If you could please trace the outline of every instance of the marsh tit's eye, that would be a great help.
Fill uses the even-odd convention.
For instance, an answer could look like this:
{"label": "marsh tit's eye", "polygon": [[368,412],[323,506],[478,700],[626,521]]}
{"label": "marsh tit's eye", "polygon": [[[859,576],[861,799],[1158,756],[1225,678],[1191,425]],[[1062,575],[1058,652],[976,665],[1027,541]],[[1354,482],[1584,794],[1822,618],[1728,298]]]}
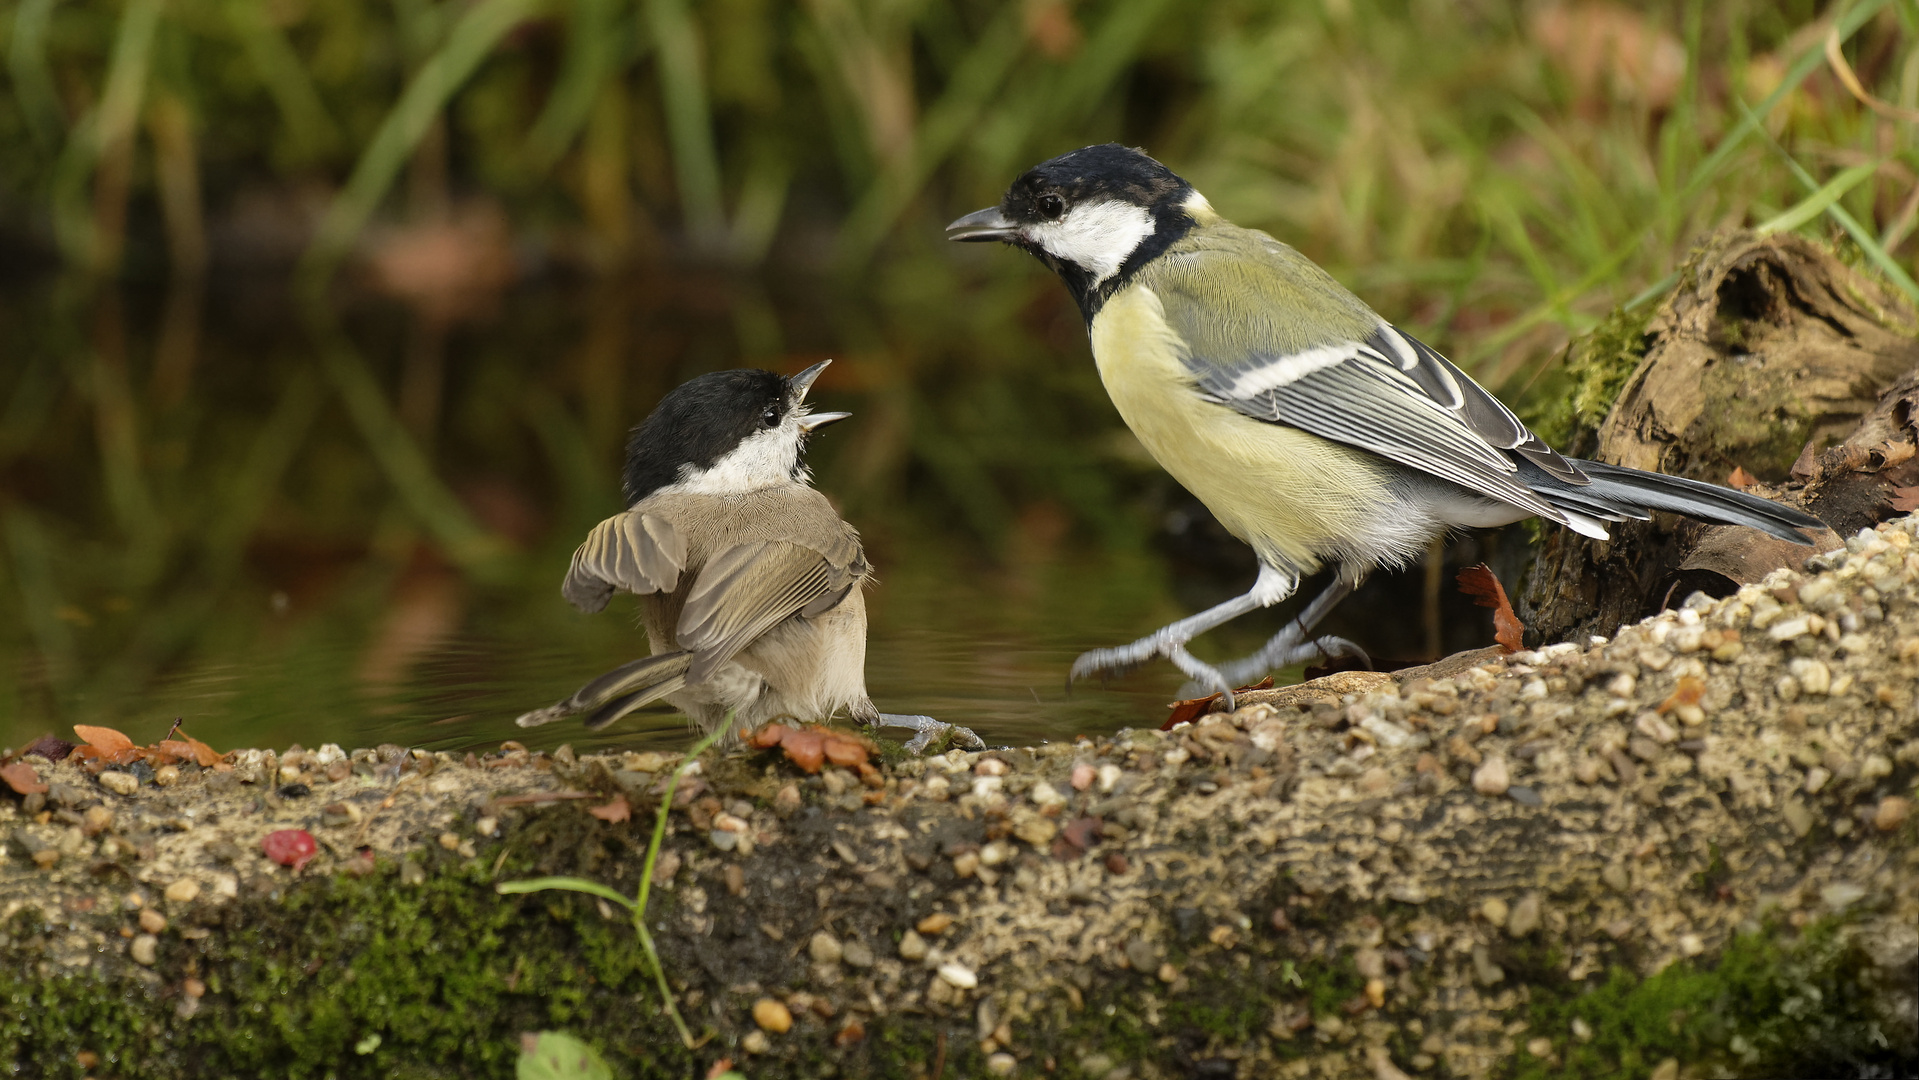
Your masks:
{"label": "marsh tit's eye", "polygon": [[761,416],[762,426],[769,428],[776,427],[780,422],[780,410],[775,406],[768,405],[764,410]]}
{"label": "marsh tit's eye", "polygon": [[1063,216],[1067,208],[1066,200],[1061,196],[1055,193],[1046,193],[1037,198],[1037,208],[1042,216],[1050,220],[1057,220]]}

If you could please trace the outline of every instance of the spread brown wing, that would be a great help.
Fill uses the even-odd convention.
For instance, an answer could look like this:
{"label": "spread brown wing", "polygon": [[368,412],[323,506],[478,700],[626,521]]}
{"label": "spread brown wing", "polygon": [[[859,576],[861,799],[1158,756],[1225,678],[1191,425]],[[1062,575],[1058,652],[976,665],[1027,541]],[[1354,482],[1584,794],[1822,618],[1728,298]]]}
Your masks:
{"label": "spread brown wing", "polygon": [[696,684],[773,627],[794,616],[815,617],[835,607],[857,584],[868,568],[855,547],[851,561],[839,564],[813,548],[789,542],[765,541],[738,545],[721,552],[703,566],[687,597],[675,634],[681,647],[695,653],[686,679]]}
{"label": "spread brown wing", "polygon": [[631,510],[607,519],[594,528],[575,553],[561,591],[566,599],[583,611],[596,612],[603,609],[615,589],[641,594],[671,592],[677,587],[686,559],[685,540],[668,520],[657,515]]}

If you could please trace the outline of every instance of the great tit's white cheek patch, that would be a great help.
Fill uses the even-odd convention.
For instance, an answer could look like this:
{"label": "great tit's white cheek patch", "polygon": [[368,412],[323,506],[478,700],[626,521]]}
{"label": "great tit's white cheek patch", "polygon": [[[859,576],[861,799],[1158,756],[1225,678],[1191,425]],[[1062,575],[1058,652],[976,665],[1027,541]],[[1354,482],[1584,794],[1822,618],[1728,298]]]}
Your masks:
{"label": "great tit's white cheek patch", "polygon": [[682,465],[679,481],[662,490],[679,493],[713,495],[741,494],[807,478],[799,462],[803,436],[799,428],[797,415],[789,414],[779,426],[758,431],[746,438],[734,449],[705,469]]}
{"label": "great tit's white cheek patch", "polygon": [[1082,268],[1092,275],[1094,285],[1099,285],[1112,276],[1139,245],[1156,230],[1155,222],[1147,209],[1124,201],[1107,200],[1076,206],[1058,221],[1045,222],[1025,227],[1026,236],[1054,257]]}

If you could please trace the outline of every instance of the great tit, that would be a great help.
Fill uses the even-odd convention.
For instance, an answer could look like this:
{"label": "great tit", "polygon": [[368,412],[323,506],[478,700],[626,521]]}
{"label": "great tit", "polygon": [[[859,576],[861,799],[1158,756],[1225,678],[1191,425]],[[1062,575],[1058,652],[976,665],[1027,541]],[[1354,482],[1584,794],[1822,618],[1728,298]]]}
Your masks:
{"label": "great tit", "polygon": [[[1487,391],[1433,349],[1394,327],[1292,246],[1225,220],[1190,184],[1139,149],[1109,143],[1076,150],[1033,167],[1013,183],[999,205],[967,215],[947,226],[953,241],[1002,241],[1029,251],[1061,277],[1084,316],[1097,369],[1118,413],[1160,464],[1257,553],[1261,571],[1249,592],[1122,647],[1090,651],[1075,661],[1071,679],[1129,668],[1156,656],[1168,658],[1201,687],[1225,693],[1274,668],[1321,655],[1359,651],[1341,638],[1309,639],[1313,626],[1377,566],[1401,566],[1421,556],[1433,539],[1461,527],[1497,526],[1535,515],[1601,540],[1608,521],[1648,519],[1653,509],[1759,529],[1789,541],[1809,543],[1797,530],[1822,524],[1798,510],[1710,484],[1560,456]],[[1258,653],[1215,668],[1187,652],[1192,637],[1293,594],[1303,576],[1336,563],[1336,580]]]}
{"label": "great tit", "polygon": [[722,371],[697,377],[669,392],[629,438],[622,481],[628,509],[597,525],[576,551],[562,586],[563,597],[585,612],[601,611],[616,590],[640,595],[640,614],[654,654],[607,672],[556,705],[524,714],[516,722],[525,728],[581,713],[588,728],[598,728],[663,697],[709,733],[731,718],[734,734],[777,719],[824,720],[843,708],[863,724],[910,728],[918,733],[907,746],[917,752],[947,733],[968,745],[982,745],[973,732],[922,716],[879,713],[867,693],[864,674],[867,621],[862,591],[871,574],[857,533],[811,484],[803,453],[808,435],[851,414],[807,411],[805,393],[830,361],[823,361],[789,378],[761,370]]}

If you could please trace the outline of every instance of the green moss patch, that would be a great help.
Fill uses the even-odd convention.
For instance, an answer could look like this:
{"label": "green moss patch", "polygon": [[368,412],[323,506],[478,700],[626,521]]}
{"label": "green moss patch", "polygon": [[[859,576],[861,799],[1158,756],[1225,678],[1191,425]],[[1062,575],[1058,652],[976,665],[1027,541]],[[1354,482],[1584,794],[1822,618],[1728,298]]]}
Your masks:
{"label": "green moss patch", "polygon": [[[1770,928],[1736,936],[1717,957],[1677,962],[1648,978],[1618,966],[1583,989],[1563,981],[1534,985],[1527,1032],[1515,1038],[1516,1052],[1500,1075],[1511,1080],[1643,1076],[1666,1058],[1715,1070],[1714,1074],[1756,1077],[1895,1075],[1883,1069],[1900,1064],[1893,1042],[1868,1007],[1873,995],[1887,992],[1886,975],[1845,932],[1839,919],[1815,923],[1796,941],[1784,941]],[[1548,1059],[1531,1054],[1525,1044],[1542,1034],[1552,1039],[1554,1050]],[[1585,1025],[1586,1038],[1573,1037],[1575,1020]]]}
{"label": "green moss patch", "polygon": [[1522,417],[1547,443],[1575,454],[1590,453],[1599,428],[1645,354],[1648,345],[1645,332],[1656,305],[1644,304],[1634,310],[1615,308],[1595,329],[1568,346],[1560,361],[1526,390],[1519,410]]}

